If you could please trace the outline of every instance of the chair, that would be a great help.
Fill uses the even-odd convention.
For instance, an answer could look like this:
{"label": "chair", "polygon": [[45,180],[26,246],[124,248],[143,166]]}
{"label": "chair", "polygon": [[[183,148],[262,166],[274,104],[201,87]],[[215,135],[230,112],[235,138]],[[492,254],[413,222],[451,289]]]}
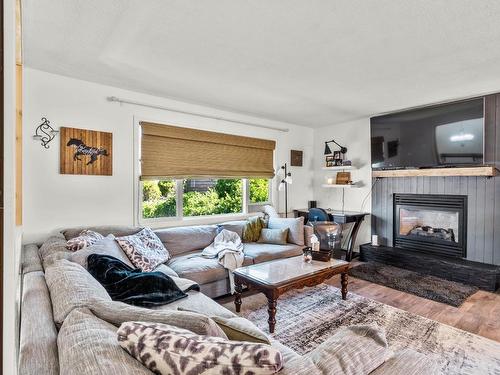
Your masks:
{"label": "chair", "polygon": [[319,221],[324,222],[329,222],[331,221],[330,217],[326,211],[327,210],[325,210],[321,208],[310,208],[308,214],[308,221],[311,222],[315,222]]}

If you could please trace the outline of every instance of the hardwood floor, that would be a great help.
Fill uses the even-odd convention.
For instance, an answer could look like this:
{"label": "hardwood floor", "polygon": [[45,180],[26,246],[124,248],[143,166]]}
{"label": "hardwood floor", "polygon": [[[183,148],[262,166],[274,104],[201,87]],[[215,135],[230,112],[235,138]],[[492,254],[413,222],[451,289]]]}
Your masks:
{"label": "hardwood floor", "polygon": [[[363,280],[350,277],[348,289],[351,292],[406,311],[482,336],[495,340],[500,343],[500,294],[491,293],[484,291],[479,291],[470,297],[458,308],[423,298],[407,293],[399,291]],[[337,276],[325,282],[340,288],[340,277]]]}

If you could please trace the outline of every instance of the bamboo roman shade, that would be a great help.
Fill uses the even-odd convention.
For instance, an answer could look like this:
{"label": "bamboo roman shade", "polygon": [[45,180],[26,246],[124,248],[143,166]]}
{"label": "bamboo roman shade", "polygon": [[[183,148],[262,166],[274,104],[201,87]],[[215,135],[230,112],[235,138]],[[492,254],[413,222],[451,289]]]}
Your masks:
{"label": "bamboo roman shade", "polygon": [[274,177],[273,156],[275,145],[275,141],[186,128],[145,122],[141,122],[142,131],[141,154],[141,179],[154,179],[162,177],[182,178],[203,177],[217,177],[240,178],[244,177],[263,178],[270,178]]}

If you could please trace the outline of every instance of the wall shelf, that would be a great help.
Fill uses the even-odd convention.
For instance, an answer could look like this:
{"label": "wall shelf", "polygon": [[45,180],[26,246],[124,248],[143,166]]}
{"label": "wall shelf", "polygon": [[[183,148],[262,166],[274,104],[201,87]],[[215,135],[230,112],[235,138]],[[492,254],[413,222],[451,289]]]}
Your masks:
{"label": "wall shelf", "polygon": [[353,170],[358,169],[354,166],[334,166],[330,167],[324,167],[321,169],[328,171],[336,171]]}
{"label": "wall shelf", "polygon": [[359,187],[355,184],[323,184],[322,187],[327,188],[357,188]]}
{"label": "wall shelf", "polygon": [[477,176],[492,177],[498,175],[498,170],[492,166],[481,166],[479,167],[471,167],[449,168],[418,169],[385,170],[372,171],[372,177],[376,178],[393,177],[402,177],[425,176],[439,176],[443,177],[450,176]]}

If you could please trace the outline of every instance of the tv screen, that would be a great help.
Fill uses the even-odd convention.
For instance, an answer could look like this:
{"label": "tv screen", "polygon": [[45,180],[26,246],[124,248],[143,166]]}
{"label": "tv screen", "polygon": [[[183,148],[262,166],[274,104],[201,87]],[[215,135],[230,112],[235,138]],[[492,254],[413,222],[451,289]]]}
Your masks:
{"label": "tv screen", "polygon": [[464,166],[483,164],[484,133],[484,107],[483,98],[436,106],[375,117],[371,118],[371,145],[372,169],[420,168]]}

